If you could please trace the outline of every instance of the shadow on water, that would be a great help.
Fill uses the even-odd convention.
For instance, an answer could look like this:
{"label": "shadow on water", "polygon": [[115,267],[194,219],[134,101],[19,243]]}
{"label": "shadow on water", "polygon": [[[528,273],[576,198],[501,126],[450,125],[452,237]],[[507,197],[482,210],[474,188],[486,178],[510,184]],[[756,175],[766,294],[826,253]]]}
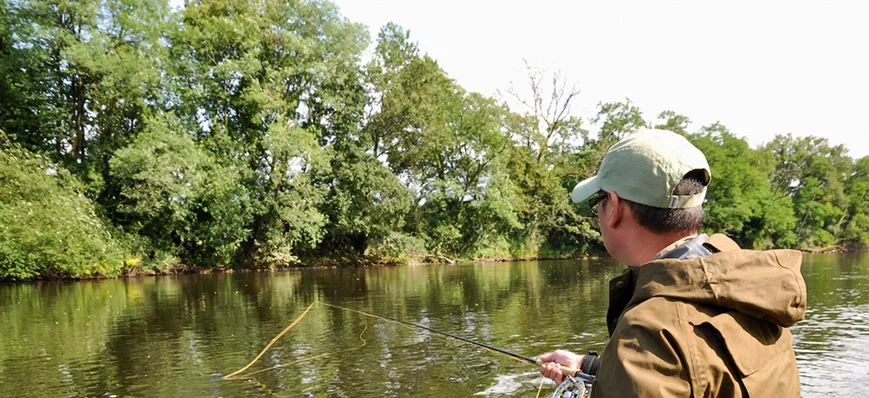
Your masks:
{"label": "shadow on water", "polygon": [[[580,352],[603,349],[606,339],[607,281],[621,272],[622,267],[609,261],[590,260],[400,267],[259,272],[76,282],[48,282],[0,285],[0,396],[80,396],[270,396],[468,396],[475,395],[525,396],[534,394],[541,380],[535,367],[427,332],[318,304],[249,371],[271,367],[313,355],[343,351],[340,355],[299,363],[258,374],[254,381],[220,379],[247,364],[272,338],[312,303],[328,303],[391,316],[469,337],[531,357],[559,347]],[[869,258],[865,255],[806,256],[804,268],[810,299],[807,319],[793,328],[805,396],[866,395],[869,330]]]}

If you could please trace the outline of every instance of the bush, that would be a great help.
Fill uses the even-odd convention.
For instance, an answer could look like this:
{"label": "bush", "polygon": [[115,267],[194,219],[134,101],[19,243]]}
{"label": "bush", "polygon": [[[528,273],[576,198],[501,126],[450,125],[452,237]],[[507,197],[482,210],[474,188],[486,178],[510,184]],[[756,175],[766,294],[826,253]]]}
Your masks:
{"label": "bush", "polygon": [[91,201],[82,194],[84,186],[63,168],[53,164],[45,158],[10,144],[0,144],[0,232],[0,279],[19,280],[41,277],[80,277],[117,275],[122,269],[124,262],[122,245],[97,215]]}
{"label": "bush", "polygon": [[404,262],[424,257],[427,253],[425,246],[425,242],[421,239],[413,236],[398,232],[391,232],[388,236],[380,240],[374,242],[369,247],[367,255],[369,255],[388,260],[400,261]]}

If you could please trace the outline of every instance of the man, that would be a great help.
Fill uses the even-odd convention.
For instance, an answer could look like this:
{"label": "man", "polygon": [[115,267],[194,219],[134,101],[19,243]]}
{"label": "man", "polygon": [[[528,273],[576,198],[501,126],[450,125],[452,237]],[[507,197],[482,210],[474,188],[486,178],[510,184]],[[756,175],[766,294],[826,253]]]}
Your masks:
{"label": "man", "polygon": [[633,397],[710,396],[799,397],[800,387],[791,334],[787,328],[803,318],[806,310],[806,288],[800,272],[801,253],[789,250],[756,251],[742,250],[726,236],[699,234],[704,215],[702,205],[711,176],[706,157],[682,136],[663,130],[642,130],[622,139],[607,151],[597,175],[578,184],[571,195],[574,202],[587,201],[597,215],[604,244],[610,255],[629,266],[623,275],[610,281],[610,300],[607,318],[610,339],[601,357],[593,354],[582,356],[561,349],[541,356],[541,373],[559,383],[563,380],[561,366],[596,375],[591,396]]}

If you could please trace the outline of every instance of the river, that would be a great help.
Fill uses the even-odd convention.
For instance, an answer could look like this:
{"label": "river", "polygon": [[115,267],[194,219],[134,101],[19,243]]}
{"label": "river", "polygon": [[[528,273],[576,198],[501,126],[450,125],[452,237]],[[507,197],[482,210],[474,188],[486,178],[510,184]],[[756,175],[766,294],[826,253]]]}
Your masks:
{"label": "river", "polygon": [[[535,396],[541,382],[537,368],[505,356],[421,330],[324,305],[331,304],[395,317],[471,338],[530,357],[559,347],[577,351],[602,350],[606,341],[607,280],[621,273],[622,267],[610,260],[585,260],[306,270],[275,272],[247,272],[105,280],[0,284],[0,397],[25,396],[293,396],[377,397],[386,396]],[[805,397],[869,396],[869,254],[804,255],[803,272],[808,286],[809,308],[805,320],[792,327]],[[223,381],[224,376],[243,367],[313,302],[310,312],[242,375],[262,371],[249,377]],[[544,393],[553,391],[553,384],[544,384]]]}

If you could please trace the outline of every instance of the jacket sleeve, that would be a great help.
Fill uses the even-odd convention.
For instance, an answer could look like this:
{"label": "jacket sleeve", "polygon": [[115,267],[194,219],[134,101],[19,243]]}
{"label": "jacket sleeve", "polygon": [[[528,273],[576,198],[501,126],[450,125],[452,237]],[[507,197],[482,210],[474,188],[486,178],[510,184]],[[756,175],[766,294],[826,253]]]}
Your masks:
{"label": "jacket sleeve", "polygon": [[592,387],[592,397],[686,397],[691,395],[690,377],[682,350],[674,335],[665,326],[666,318],[658,314],[632,314],[628,311],[615,329],[613,335],[602,356],[598,373]]}
{"label": "jacket sleeve", "polygon": [[600,365],[600,356],[596,352],[592,351],[582,357],[580,362],[579,371],[585,374],[594,376],[597,375]]}

